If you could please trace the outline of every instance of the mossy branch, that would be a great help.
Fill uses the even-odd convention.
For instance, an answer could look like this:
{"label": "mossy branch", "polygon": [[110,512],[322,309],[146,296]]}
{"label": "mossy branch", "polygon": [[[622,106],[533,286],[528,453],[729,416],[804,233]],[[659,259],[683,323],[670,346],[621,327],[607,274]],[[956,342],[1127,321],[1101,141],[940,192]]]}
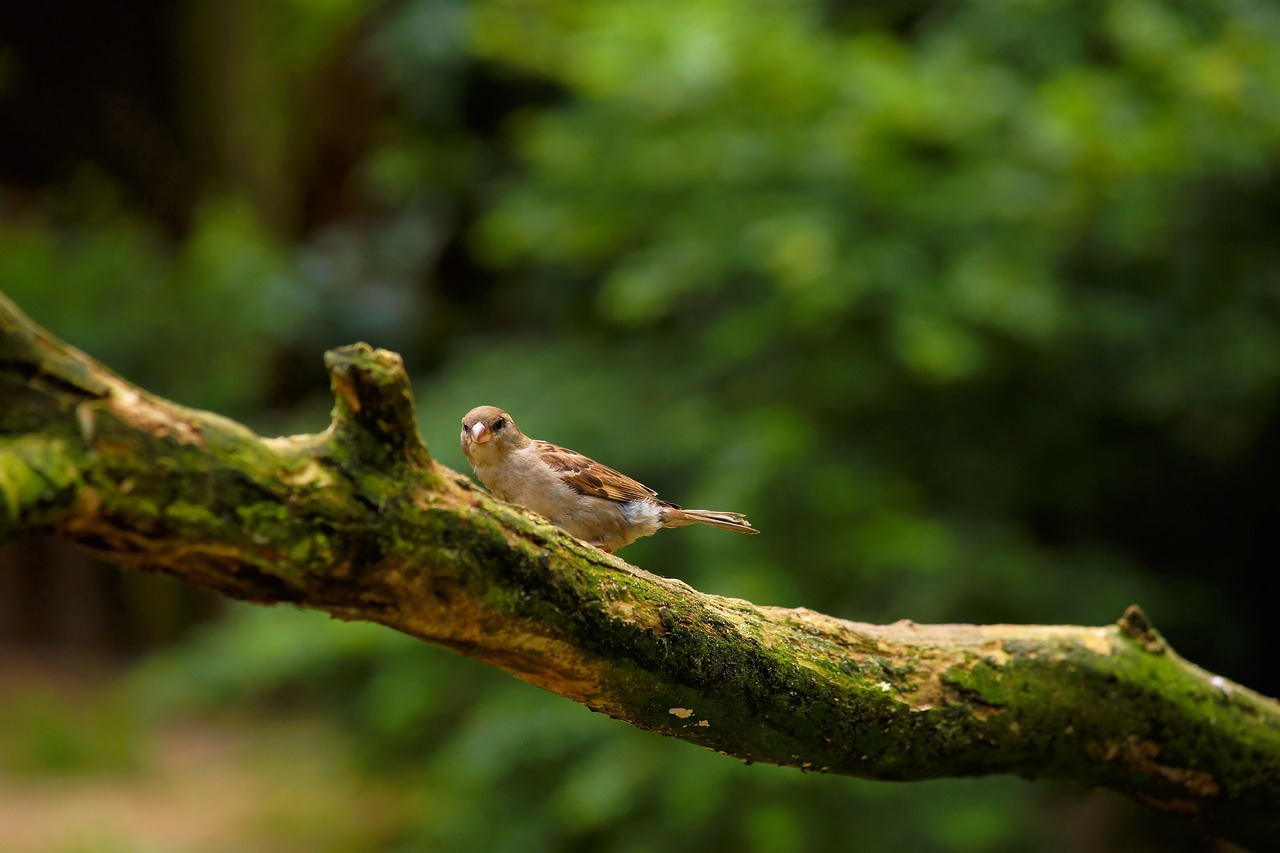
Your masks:
{"label": "mossy branch", "polygon": [[707,595],[588,547],[528,513],[490,499],[466,478],[432,460],[418,435],[409,383],[397,355],[358,344],[327,355],[336,403],[330,428],[319,434],[265,440],[225,418],[175,405],[138,389],[37,327],[0,294],[0,537],[33,530],[71,541],[115,563],[178,577],[235,598],[266,604],[285,602],[382,624],[481,660],[618,719],[744,759],[871,778],[901,780],[1004,773],[1067,780],[1120,791],[1156,809],[1193,818],[1208,831],[1263,849],[1280,839],[1280,705],[1178,658],[1135,607],[1110,627],[867,624]]}

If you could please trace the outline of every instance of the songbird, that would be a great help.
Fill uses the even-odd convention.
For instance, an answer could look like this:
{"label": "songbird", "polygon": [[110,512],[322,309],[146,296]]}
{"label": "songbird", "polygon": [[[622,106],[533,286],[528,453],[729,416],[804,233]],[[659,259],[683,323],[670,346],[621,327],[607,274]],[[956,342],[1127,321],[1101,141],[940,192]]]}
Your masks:
{"label": "songbird", "polygon": [[610,553],[665,527],[680,527],[698,523],[743,533],[758,533],[740,513],[685,509],[658,498],[656,491],[577,452],[525,436],[508,413],[494,406],[479,406],[462,418],[461,447],[480,481],[495,497],[538,513],[583,541]]}

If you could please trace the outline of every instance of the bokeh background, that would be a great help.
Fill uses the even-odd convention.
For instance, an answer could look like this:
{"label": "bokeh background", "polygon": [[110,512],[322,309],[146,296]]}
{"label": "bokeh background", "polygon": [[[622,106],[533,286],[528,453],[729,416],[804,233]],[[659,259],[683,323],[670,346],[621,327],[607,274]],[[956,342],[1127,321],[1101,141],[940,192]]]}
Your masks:
{"label": "bokeh background", "polygon": [[[481,402],[507,407],[530,433],[580,449],[691,505],[744,511],[765,534],[754,538],[690,528],[634,544],[624,556],[711,592],[864,620],[1107,624],[1138,602],[1185,657],[1273,696],[1280,676],[1266,654],[1278,644],[1276,481],[1280,464],[1280,8],[1267,0],[992,0],[983,3],[726,0],[191,0],[42,1],[0,15],[0,288],[48,328],[157,394],[239,418],[266,435],[319,430],[328,422],[323,350],[360,339],[401,352],[414,379],[423,436],[444,463],[466,470],[456,439],[460,415]],[[0,550],[0,832],[19,850],[514,850],[1213,850],[1213,843],[1111,795],[1006,778],[889,785],[747,765],[623,726],[474,663],[378,628],[291,610],[236,608],[174,583],[104,567],[34,539]]]}

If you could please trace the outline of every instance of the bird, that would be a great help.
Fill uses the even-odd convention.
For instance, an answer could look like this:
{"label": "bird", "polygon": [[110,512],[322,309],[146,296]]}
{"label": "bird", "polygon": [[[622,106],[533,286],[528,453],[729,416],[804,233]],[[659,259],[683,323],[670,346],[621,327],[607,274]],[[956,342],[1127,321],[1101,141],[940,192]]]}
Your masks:
{"label": "bird", "polygon": [[508,413],[494,406],[478,406],[462,418],[461,447],[481,483],[498,499],[533,511],[590,545],[611,553],[662,528],[702,524],[746,534],[758,533],[741,513],[686,509],[658,498],[656,491],[578,452],[526,436]]}

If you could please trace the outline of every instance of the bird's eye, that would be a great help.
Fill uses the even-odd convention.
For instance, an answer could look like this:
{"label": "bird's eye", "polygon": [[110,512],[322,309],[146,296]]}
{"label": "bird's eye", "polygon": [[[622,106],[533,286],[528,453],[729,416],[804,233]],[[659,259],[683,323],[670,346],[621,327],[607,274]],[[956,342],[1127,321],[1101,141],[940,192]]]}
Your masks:
{"label": "bird's eye", "polygon": [[504,428],[507,422],[504,418],[498,418],[494,423],[492,427],[492,431],[496,432]]}

